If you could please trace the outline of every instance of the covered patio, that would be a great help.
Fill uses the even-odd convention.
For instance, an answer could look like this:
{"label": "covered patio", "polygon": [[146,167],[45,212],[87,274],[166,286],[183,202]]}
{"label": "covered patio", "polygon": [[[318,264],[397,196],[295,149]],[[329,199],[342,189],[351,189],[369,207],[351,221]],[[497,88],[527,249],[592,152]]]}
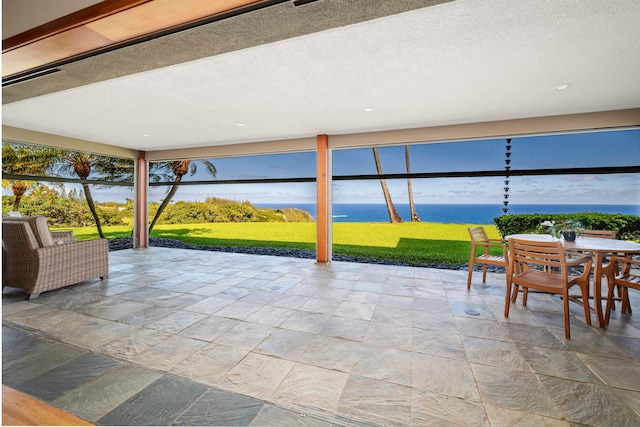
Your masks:
{"label": "covered patio", "polygon": [[[466,289],[466,271],[459,271],[337,262],[326,265],[306,259],[159,248],[110,252],[110,277],[104,281],[92,281],[43,294],[33,301],[24,301],[24,291],[5,289],[3,297],[3,383],[95,424],[108,425],[451,425],[462,426],[501,425],[637,425],[640,421],[640,323],[636,317],[615,312],[607,330],[585,325],[581,307],[572,307],[572,340],[564,340],[561,299],[543,294],[531,295],[527,308],[513,304],[509,319],[503,318],[505,275],[490,272],[485,285],[477,274],[468,293]],[[633,310],[640,311],[636,298]]]}
{"label": "covered patio", "polygon": [[[504,318],[505,276],[491,273],[485,285],[476,276],[469,292],[466,288],[467,271],[332,262],[332,150],[389,145],[405,145],[631,129],[640,126],[640,105],[637,91],[639,3],[632,0],[528,3],[425,0],[318,1],[284,0],[199,2],[224,8],[194,17],[171,8],[191,3],[141,0],[89,2],[93,6],[56,17],[55,26],[33,21],[35,8],[24,2],[3,2],[3,16],[26,15],[26,25],[3,36],[3,139],[101,154],[135,161],[135,207],[133,237],[138,248],[109,253],[110,277],[48,292],[27,302],[21,289],[3,291],[3,383],[90,422],[103,425],[293,425],[328,426],[405,425],[499,426],[640,425],[640,301],[632,298],[634,317],[615,312],[608,329],[586,326],[580,306],[572,307],[572,340],[564,340],[561,300],[547,295],[531,295],[527,308],[514,304],[508,319]],[[318,218],[316,260],[147,247],[149,162],[300,152],[315,151]]]}

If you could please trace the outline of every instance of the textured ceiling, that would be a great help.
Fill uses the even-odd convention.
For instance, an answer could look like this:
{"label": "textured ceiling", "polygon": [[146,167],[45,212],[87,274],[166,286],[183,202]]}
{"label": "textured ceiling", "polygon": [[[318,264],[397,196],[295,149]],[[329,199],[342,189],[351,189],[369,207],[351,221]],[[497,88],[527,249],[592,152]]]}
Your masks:
{"label": "textured ceiling", "polygon": [[[332,4],[344,6],[347,2],[323,0],[296,9],[290,3],[271,11],[270,22],[282,27],[252,35],[243,31],[262,11],[215,24],[237,38],[206,39],[206,29],[200,27],[170,41],[156,40],[69,66],[60,73],[3,89],[2,120],[6,125],[147,151],[338,134],[615,110],[640,107],[640,2],[633,0],[571,0],[514,2],[510,0],[459,0],[343,26],[325,24],[326,30],[312,33],[314,19],[336,21]],[[136,50],[155,61],[136,61]],[[555,90],[557,85],[571,83],[567,90]],[[208,58],[208,49],[224,50]],[[97,61],[107,61],[112,65],[100,68]],[[83,82],[77,88],[64,79]],[[265,20],[257,20],[255,26],[264,25]],[[205,43],[228,46],[213,48]],[[200,60],[188,58],[196,52]]]}

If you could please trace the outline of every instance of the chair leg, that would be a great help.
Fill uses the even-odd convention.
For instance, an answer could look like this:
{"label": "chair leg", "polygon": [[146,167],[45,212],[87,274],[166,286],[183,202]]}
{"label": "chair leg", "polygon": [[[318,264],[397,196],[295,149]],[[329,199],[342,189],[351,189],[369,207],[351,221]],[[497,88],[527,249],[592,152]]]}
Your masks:
{"label": "chair leg", "polygon": [[[508,318],[511,301],[511,289],[512,285],[513,284],[508,281],[507,280],[506,293],[505,303],[504,316],[506,318]],[[517,290],[517,286],[516,284],[516,288]]]}
{"label": "chair leg", "polygon": [[471,286],[472,277],[474,265],[473,260],[473,258],[472,258],[469,264],[468,273],[468,278],[467,289],[469,290]]}
{"label": "chair leg", "polygon": [[514,289],[513,294],[511,298],[512,302],[516,302],[519,291],[519,287],[518,285],[514,285]]}
{"label": "chair leg", "polygon": [[606,327],[609,324],[610,316],[613,305],[614,291],[614,286],[609,286],[608,288],[607,297],[607,301],[605,311],[605,318],[604,322]]}
{"label": "chair leg", "polygon": [[586,285],[581,287],[582,289],[582,303],[585,315],[586,323],[589,326],[591,326],[590,308],[589,305],[589,284],[587,283]]}
{"label": "chair leg", "polygon": [[629,297],[628,288],[619,286],[617,287],[622,288],[618,291],[622,293],[621,297],[622,303],[622,307],[621,312],[624,313],[628,314],[632,314],[632,309],[630,304]]}
{"label": "chair leg", "polygon": [[565,339],[570,339],[570,325],[569,298],[568,291],[565,290],[565,292],[563,292],[563,302],[564,320]]}
{"label": "chair leg", "polygon": [[486,283],[487,264],[483,264],[483,270],[482,282],[485,283]]}

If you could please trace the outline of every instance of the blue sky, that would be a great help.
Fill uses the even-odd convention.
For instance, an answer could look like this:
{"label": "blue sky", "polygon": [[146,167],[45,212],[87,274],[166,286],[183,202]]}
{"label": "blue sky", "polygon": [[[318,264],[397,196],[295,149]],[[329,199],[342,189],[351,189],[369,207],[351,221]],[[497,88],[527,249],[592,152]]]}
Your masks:
{"label": "blue sky", "polygon": [[[564,168],[610,166],[640,166],[640,129],[623,131],[512,138],[510,163],[511,169]],[[514,204],[640,204],[640,174],[616,174],[612,175],[583,175],[510,177],[509,203]],[[503,170],[505,165],[505,139],[477,141],[410,145],[411,172],[433,172],[491,170]],[[282,184],[251,184],[192,186],[181,186],[174,200],[202,201],[208,196],[247,201],[257,204],[280,203],[315,203],[315,183],[286,183]],[[277,155],[210,159],[216,166],[219,180],[237,179],[315,177],[315,152],[303,152]],[[504,177],[460,178],[414,179],[412,183],[416,203],[464,203],[501,204],[503,200]],[[364,181],[335,181],[333,188],[334,203],[384,203],[379,180]],[[376,174],[372,148],[333,150],[333,174],[340,175]],[[406,173],[404,146],[379,147],[383,173]],[[387,180],[394,203],[408,203],[407,180]],[[94,197],[100,201],[123,201],[125,197],[132,197],[131,190],[95,189]],[[160,201],[167,188],[155,187],[150,190],[150,200]],[[195,175],[184,180],[209,180],[203,166]]]}
{"label": "blue sky", "polygon": [[[561,168],[640,165],[640,130],[518,138],[511,139],[511,169]],[[526,176],[510,178],[510,204],[640,204],[640,174],[605,175]],[[410,145],[411,172],[434,172],[488,170],[503,170],[505,165],[506,140],[500,140]],[[446,178],[412,180],[415,203],[503,203],[504,177],[489,178]],[[277,155],[211,159],[218,169],[218,179],[313,177],[315,173],[315,153],[307,152]],[[315,185],[306,183],[294,184],[183,186],[176,196],[183,200],[203,200],[207,195],[257,203],[315,203]],[[333,189],[334,203],[384,203],[379,180],[366,181],[335,181]],[[372,149],[333,150],[333,175],[376,174]],[[379,147],[383,173],[406,173],[404,146]],[[394,203],[408,203],[407,184],[405,180],[387,180]],[[165,190],[157,188],[150,193],[153,200],[163,196]],[[209,179],[200,170],[191,180]]]}

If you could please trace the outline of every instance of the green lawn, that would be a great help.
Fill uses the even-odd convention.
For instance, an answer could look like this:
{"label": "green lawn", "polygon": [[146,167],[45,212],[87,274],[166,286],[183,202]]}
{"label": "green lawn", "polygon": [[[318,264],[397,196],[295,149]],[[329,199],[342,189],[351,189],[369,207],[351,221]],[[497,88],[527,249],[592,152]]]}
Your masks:
{"label": "green lawn", "polygon": [[[333,253],[338,254],[419,263],[468,264],[470,244],[467,229],[472,224],[449,224],[421,222],[397,224],[383,223],[333,223]],[[266,247],[315,250],[316,223],[282,223],[270,222],[268,223],[216,223],[177,225],[157,225],[151,236],[180,240],[189,243],[203,245]],[[130,235],[132,228],[125,226],[103,227],[104,234],[109,238]],[[97,239],[97,231],[93,228],[72,228],[78,240]],[[483,225],[490,237],[500,238],[497,228],[492,225]]]}

